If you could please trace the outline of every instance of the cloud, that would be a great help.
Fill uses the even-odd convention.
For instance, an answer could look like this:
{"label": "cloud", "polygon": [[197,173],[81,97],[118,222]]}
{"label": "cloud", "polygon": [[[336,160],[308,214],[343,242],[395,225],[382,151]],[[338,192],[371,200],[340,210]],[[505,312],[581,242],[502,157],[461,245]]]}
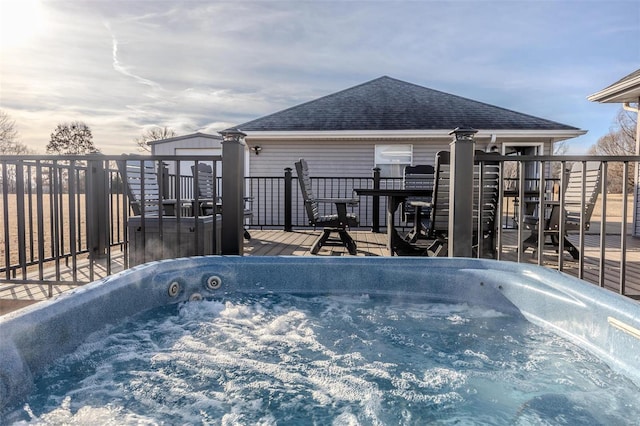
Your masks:
{"label": "cloud", "polygon": [[81,120],[91,125],[97,145],[110,152],[136,151],[133,141],[148,125],[170,126],[181,134],[229,127],[384,75],[587,129],[606,129],[612,117],[609,108],[587,102],[585,97],[636,69],[640,31],[637,20],[640,4],[629,2],[539,2],[535,1],[377,2],[328,1],[310,2],[266,1],[219,2],[128,1],[96,2],[72,1],[44,3],[49,33],[9,56],[0,45],[0,107],[9,110],[27,143],[44,146],[58,121]]}

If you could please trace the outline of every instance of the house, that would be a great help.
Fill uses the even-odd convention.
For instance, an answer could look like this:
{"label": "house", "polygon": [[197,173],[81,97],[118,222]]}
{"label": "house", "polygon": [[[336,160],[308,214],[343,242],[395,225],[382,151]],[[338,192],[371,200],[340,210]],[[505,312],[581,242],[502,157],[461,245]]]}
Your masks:
{"label": "house", "polygon": [[384,76],[368,82],[235,126],[247,135],[245,139],[251,157],[246,169],[249,176],[281,176],[284,168],[291,167],[300,158],[305,158],[316,176],[345,176],[362,177],[371,176],[373,167],[380,167],[384,176],[401,176],[405,165],[433,164],[437,151],[448,150],[452,138],[448,132],[459,126],[472,127],[478,130],[476,137],[476,148],[505,154],[512,153],[539,155],[553,153],[553,143],[583,135],[586,131],[567,125],[521,113]]}
{"label": "house", "polygon": [[[603,103],[622,103],[624,108],[634,112],[638,115],[636,133],[636,150],[635,155],[640,155],[640,69],[635,71],[596,93],[590,95],[587,99],[591,101]],[[636,162],[635,172],[634,205],[632,234],[640,237],[640,168]],[[631,103],[636,103],[636,106],[632,108]]]}

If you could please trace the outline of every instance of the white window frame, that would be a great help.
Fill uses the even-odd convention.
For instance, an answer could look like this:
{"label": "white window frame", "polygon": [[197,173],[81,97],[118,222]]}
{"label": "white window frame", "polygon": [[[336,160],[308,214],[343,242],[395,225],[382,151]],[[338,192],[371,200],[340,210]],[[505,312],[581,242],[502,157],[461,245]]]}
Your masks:
{"label": "white window frame", "polygon": [[536,147],[536,155],[544,155],[544,143],[540,142],[502,142],[502,155],[507,155],[507,147]]}
{"label": "white window frame", "polygon": [[404,167],[413,165],[413,144],[376,144],[374,150],[374,166],[381,168],[381,177],[402,177],[404,172]]}

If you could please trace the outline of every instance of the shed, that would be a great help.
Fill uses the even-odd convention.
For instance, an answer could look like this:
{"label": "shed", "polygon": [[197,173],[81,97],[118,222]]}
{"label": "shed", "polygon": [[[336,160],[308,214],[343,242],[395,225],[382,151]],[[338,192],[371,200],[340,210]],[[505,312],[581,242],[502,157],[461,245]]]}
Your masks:
{"label": "shed", "polygon": [[[170,156],[179,155],[199,156],[214,155],[222,155],[222,137],[218,135],[214,135],[198,132],[192,134],[152,141],[149,142],[152,155],[166,155]],[[191,176],[191,162],[185,162],[181,167],[180,175],[185,176]],[[169,173],[174,174],[175,163],[169,162]]]}
{"label": "shed", "polygon": [[[635,151],[635,155],[640,155],[640,68],[614,83],[599,91],[589,96],[587,100],[603,103],[622,103],[624,108],[628,110],[633,111],[638,115],[637,119],[636,136],[635,140],[636,144]],[[635,236],[640,236],[640,169],[639,164],[636,164],[635,171],[635,184],[633,192],[634,196],[633,230],[632,233]],[[636,103],[635,107],[631,106],[631,103]]]}

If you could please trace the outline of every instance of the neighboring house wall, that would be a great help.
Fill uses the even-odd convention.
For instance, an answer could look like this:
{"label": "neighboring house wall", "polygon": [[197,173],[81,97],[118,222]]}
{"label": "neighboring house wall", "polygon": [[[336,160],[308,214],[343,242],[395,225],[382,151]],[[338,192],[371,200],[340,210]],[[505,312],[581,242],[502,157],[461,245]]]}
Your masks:
{"label": "neighboring house wall", "polygon": [[[267,179],[262,180],[257,178],[279,178],[284,176],[285,168],[290,168],[295,178],[294,163],[302,157],[308,161],[311,178],[334,177],[369,178],[373,176],[375,145],[413,145],[412,165],[423,164],[434,164],[436,153],[443,150],[449,151],[452,137],[426,138],[401,138],[397,139],[383,138],[356,139],[352,138],[338,139],[309,139],[295,138],[280,140],[247,136],[245,140],[251,153],[247,175],[253,177],[251,188],[247,188],[247,194],[254,196],[255,200],[251,207],[257,224],[261,214],[272,214],[271,202],[284,199],[284,189],[278,182]],[[511,139],[510,142],[528,145],[543,144],[543,154],[551,154],[553,150],[552,140],[548,138],[528,138],[524,140]],[[355,180],[335,187],[332,194],[323,194],[318,196],[349,197],[354,195],[349,185],[360,187],[366,185]],[[294,180],[294,204],[298,204],[297,215],[294,219],[294,223],[306,223],[305,211],[301,206],[302,199],[299,193],[298,183]],[[364,197],[361,201],[358,212],[363,225],[367,223],[366,219],[371,217],[372,211],[371,200]],[[495,145],[501,153],[501,140],[491,144],[489,138],[484,137],[477,140],[476,149],[488,152]],[[254,152],[254,146],[262,147],[258,156]],[[332,213],[330,205],[325,214]],[[269,198],[258,195],[269,194]]]}
{"label": "neighboring house wall", "polygon": [[[636,115],[636,149],[635,154],[640,156],[640,69],[638,69],[596,93],[589,96],[587,100],[603,103],[621,103],[626,110],[633,111]],[[635,176],[635,186],[633,192],[633,223],[632,234],[637,237],[640,237],[640,163],[636,161]]]}
{"label": "neighboring house wall", "polygon": [[[249,136],[245,139],[251,153],[254,146],[262,147],[259,155],[251,154],[249,164],[249,176],[283,176],[285,168],[293,168],[294,162],[301,158],[306,159],[309,164],[311,176],[334,177],[370,177],[375,164],[375,145],[409,144],[413,146],[413,152],[412,165],[425,164],[434,165],[436,153],[442,150],[450,150],[451,138],[414,138],[392,139],[387,138],[360,140],[354,139],[315,139],[311,140],[295,139],[280,140],[264,139]],[[545,156],[553,153],[552,140],[542,138],[530,138],[525,141],[510,141],[514,143],[531,144],[543,143]],[[476,142],[476,149],[485,151],[496,145],[501,152],[501,141],[491,144],[486,137]]]}

